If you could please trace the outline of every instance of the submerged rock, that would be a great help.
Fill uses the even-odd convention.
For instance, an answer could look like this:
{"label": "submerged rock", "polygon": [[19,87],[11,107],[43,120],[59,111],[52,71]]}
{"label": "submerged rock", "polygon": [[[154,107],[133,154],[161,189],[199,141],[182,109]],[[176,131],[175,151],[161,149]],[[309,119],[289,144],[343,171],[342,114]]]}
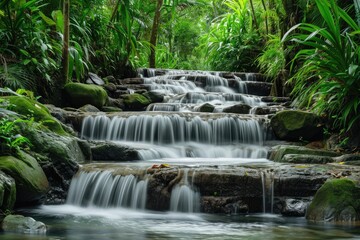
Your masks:
{"label": "submerged rock", "polygon": [[322,136],[323,126],[322,128],[321,120],[318,116],[312,113],[302,111],[294,110],[286,110],[277,113],[271,120],[271,126],[275,134],[279,139],[292,141],[305,140],[311,140],[320,139]]}
{"label": "submerged rock", "polygon": [[307,211],[306,215],[306,219],[316,221],[355,221],[360,220],[360,188],[355,181],[345,178],[338,179],[328,180],[317,192]]}
{"label": "submerged rock", "polygon": [[12,156],[0,156],[0,170],[4,172],[10,176],[15,179],[16,187],[16,203],[20,205],[26,205],[35,203],[39,203],[44,200],[45,195],[49,189],[49,184],[45,174],[40,166],[36,160],[32,157],[24,152],[21,152],[19,159]]}
{"label": "submerged rock", "polygon": [[64,93],[68,104],[72,107],[78,108],[87,104],[90,104],[98,108],[100,108],[105,105],[108,99],[108,96],[106,91],[101,87],[96,85],[77,83],[69,83],[65,85],[64,89]]}
{"label": "submerged rock", "polygon": [[122,145],[109,142],[102,142],[104,143],[99,143],[91,148],[92,155],[92,159],[96,161],[128,161],[139,160],[138,154],[136,150],[135,149],[125,145]]}
{"label": "submerged rock", "polygon": [[37,221],[30,217],[25,217],[21,215],[9,215],[4,218],[4,219],[2,223],[2,227],[3,231],[8,232],[15,232],[33,234],[45,234],[47,229],[45,224],[41,222]]}
{"label": "submerged rock", "polygon": [[206,103],[202,105],[199,107],[199,112],[213,112],[215,108],[215,106],[209,103]]}

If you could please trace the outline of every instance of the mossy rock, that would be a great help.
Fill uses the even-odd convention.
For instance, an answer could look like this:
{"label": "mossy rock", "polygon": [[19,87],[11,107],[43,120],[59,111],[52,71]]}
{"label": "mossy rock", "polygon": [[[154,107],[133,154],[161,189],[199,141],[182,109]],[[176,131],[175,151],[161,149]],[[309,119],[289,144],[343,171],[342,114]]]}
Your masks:
{"label": "mossy rock", "polygon": [[232,106],[228,107],[227,107],[223,109],[223,112],[230,113],[247,114],[249,114],[251,107],[249,105],[243,104],[239,104],[235,105]]}
{"label": "mossy rock", "polygon": [[108,99],[108,97],[107,92],[103,89],[105,88],[92,84],[73,83],[69,83],[65,85],[64,89],[64,93],[67,100],[67,103],[72,107],[78,108],[83,106],[87,104],[90,104],[98,108],[99,108],[103,107],[106,103]]}
{"label": "mossy rock", "polygon": [[[331,161],[330,158],[339,156],[339,153],[334,152],[325,150],[307,148],[302,146],[284,145],[280,145],[273,147],[270,151],[269,159],[276,162],[287,162],[294,158],[294,155],[299,155],[299,162],[302,158],[305,162],[304,157],[311,158],[316,162],[317,160],[321,162],[320,159],[315,160],[316,156],[323,157],[325,158],[321,161]],[[287,155],[291,155],[287,157],[286,158]]]}
{"label": "mossy rock", "polygon": [[142,95],[137,93],[133,93],[135,94],[127,94],[123,95],[124,104],[127,111],[128,110],[139,111],[144,110],[146,106],[147,106],[151,103],[149,99]]}
{"label": "mossy rock", "polygon": [[21,96],[8,96],[6,97],[2,97],[2,99],[8,100],[10,104],[9,109],[20,114],[25,116],[29,116],[33,117],[36,122],[39,122],[50,130],[57,133],[62,135],[66,134],[59,121],[51,115],[49,111],[45,106],[38,102],[29,98]]}
{"label": "mossy rock", "polygon": [[16,187],[16,203],[20,205],[25,205],[37,203],[40,203],[43,199],[49,188],[49,184],[44,172],[36,160],[32,157],[24,152],[19,152],[19,157],[17,158],[10,156],[0,156],[0,170],[15,179]]}
{"label": "mossy rock", "polygon": [[213,112],[215,108],[215,106],[209,103],[204,103],[206,104],[201,105],[198,110],[200,111],[198,112]]}
{"label": "mossy rock", "polygon": [[355,221],[360,220],[360,189],[357,185],[355,181],[345,178],[340,179],[336,179],[328,180],[317,192],[307,211],[306,215],[306,219],[314,221]]}
{"label": "mossy rock", "polygon": [[15,180],[11,177],[5,174],[4,172],[0,171],[0,210],[4,211],[9,210],[10,210],[14,207],[16,199],[16,189]]}
{"label": "mossy rock", "polygon": [[279,139],[291,141],[306,140],[312,140],[321,139],[322,135],[323,129],[320,118],[315,114],[303,111],[291,110],[286,110],[277,113],[271,120],[271,126],[275,134]]}

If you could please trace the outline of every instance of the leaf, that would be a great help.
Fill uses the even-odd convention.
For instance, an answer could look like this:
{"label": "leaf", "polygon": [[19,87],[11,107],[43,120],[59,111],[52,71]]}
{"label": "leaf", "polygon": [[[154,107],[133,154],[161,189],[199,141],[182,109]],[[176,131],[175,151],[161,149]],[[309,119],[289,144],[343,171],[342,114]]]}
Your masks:
{"label": "leaf", "polygon": [[55,26],[56,24],[53,20],[46,16],[43,12],[39,11],[39,14],[44,21],[50,26]]}

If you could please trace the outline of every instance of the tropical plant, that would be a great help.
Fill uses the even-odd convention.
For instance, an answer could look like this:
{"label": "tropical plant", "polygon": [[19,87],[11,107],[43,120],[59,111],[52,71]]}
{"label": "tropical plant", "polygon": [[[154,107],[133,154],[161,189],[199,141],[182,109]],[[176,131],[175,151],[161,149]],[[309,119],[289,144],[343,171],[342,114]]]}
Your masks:
{"label": "tropical plant", "polygon": [[296,25],[288,31],[284,38],[299,44],[304,47],[296,55],[293,61],[293,70],[297,64],[301,64],[294,76],[290,79],[290,83],[294,84],[294,89],[292,93],[299,105],[307,107],[321,114],[325,114],[329,116],[333,119],[333,127],[336,129],[342,129],[347,132],[357,123],[360,117],[359,113],[360,103],[359,97],[360,93],[360,43],[359,39],[360,29],[359,25],[342,9],[337,5],[335,0],[324,1],[320,0],[315,0],[316,5],[320,13],[324,23],[323,27],[314,24],[304,23]]}
{"label": "tropical plant", "polygon": [[31,145],[29,139],[19,134],[18,124],[26,122],[26,123],[30,122],[28,120],[24,120],[20,118],[12,119],[6,117],[1,119],[0,120],[0,138],[1,154],[9,154],[14,153],[14,152],[27,147]]}

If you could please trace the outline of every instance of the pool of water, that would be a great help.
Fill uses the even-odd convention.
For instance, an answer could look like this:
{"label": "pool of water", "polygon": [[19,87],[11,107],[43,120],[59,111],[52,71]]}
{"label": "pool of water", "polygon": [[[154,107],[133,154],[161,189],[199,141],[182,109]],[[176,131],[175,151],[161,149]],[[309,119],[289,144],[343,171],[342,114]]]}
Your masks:
{"label": "pool of water", "polygon": [[358,226],[352,225],[336,225],[328,223],[316,224],[307,222],[304,218],[287,218],[277,215],[270,214],[250,215],[231,215],[187,214],[168,212],[161,212],[139,211],[118,208],[114,209],[85,208],[68,205],[60,206],[44,206],[34,209],[21,210],[21,214],[31,216],[40,221],[44,222],[48,227],[47,235],[26,235],[11,233],[0,233],[0,239],[88,239],[171,239],[229,239],[270,240],[307,239],[360,239],[360,230]]}

